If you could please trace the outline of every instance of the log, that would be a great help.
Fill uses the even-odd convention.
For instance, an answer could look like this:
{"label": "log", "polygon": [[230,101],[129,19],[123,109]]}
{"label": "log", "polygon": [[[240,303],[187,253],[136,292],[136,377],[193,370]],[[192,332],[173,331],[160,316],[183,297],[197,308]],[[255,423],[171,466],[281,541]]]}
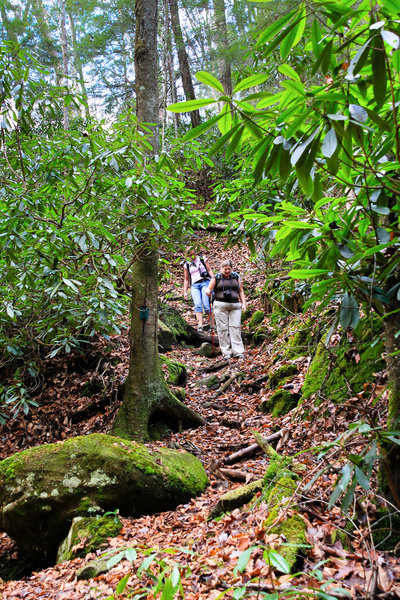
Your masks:
{"label": "log", "polygon": [[[250,457],[257,452],[261,451],[261,447],[256,443],[233,454],[225,459],[225,464],[232,464],[240,461],[244,458]],[[269,442],[279,438],[282,434],[282,431],[280,431],[263,438],[264,442]]]}
{"label": "log", "polygon": [[237,481],[244,481],[244,482],[248,481],[250,475],[248,473],[234,469],[226,468],[222,468],[222,467],[218,470],[226,477],[227,477],[232,480]]}

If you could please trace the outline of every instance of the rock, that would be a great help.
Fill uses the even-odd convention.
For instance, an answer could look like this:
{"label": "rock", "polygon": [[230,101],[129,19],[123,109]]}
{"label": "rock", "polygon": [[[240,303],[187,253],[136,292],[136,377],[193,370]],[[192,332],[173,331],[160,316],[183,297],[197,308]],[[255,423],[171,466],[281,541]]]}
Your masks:
{"label": "rock", "polygon": [[263,311],[261,310],[256,310],[252,316],[248,325],[248,328],[251,330],[255,329],[255,328],[263,323],[265,316]]}
{"label": "rock", "polygon": [[207,342],[203,342],[197,352],[197,354],[204,357],[208,358],[212,358],[216,356],[216,352],[211,344]]}
{"label": "rock", "polygon": [[93,434],[67,440],[63,442],[36,447],[21,452],[0,462],[0,530],[8,533],[17,543],[22,552],[44,563],[54,561],[59,543],[66,537],[73,517],[88,516],[95,511],[99,512],[119,510],[121,516],[138,516],[172,509],[203,492],[208,483],[207,475],[200,461],[191,454],[165,448],[151,449],[141,444],[102,434]]}
{"label": "rock", "polygon": [[176,386],[185,386],[187,379],[187,370],[184,364],[177,361],[172,360],[166,357],[161,355],[160,360],[164,373],[166,380],[169,385]]}
{"label": "rock", "polygon": [[122,528],[122,522],[115,516],[103,516],[99,517],[75,517],[72,522],[68,535],[60,545],[57,554],[57,564],[78,557],[83,557],[91,552],[95,552],[108,538],[117,537]]}
{"label": "rock", "polygon": [[301,397],[298,393],[292,393],[288,390],[278,389],[271,395],[269,399],[262,401],[259,405],[258,409],[265,414],[272,414],[273,417],[278,417],[286,414],[296,407]]}
{"label": "rock", "polygon": [[94,560],[89,563],[78,570],[76,574],[78,580],[88,580],[97,577],[102,574],[106,573],[111,569],[107,566],[109,558],[99,558]]}
{"label": "rock", "polygon": [[219,379],[215,374],[211,374],[211,375],[207,377],[197,381],[194,385],[194,387],[206,387],[209,389],[216,389],[220,386],[220,382],[221,383]]}

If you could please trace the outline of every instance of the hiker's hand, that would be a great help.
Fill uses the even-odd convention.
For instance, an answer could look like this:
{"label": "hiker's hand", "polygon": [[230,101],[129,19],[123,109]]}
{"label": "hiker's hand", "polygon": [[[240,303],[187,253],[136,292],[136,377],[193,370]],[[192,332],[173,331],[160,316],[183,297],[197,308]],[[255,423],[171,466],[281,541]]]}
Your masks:
{"label": "hiker's hand", "polygon": [[183,297],[186,301],[187,297],[187,291],[184,291],[183,293]]}
{"label": "hiker's hand", "polygon": [[208,297],[211,297],[212,291],[208,288],[206,288],[205,292]]}

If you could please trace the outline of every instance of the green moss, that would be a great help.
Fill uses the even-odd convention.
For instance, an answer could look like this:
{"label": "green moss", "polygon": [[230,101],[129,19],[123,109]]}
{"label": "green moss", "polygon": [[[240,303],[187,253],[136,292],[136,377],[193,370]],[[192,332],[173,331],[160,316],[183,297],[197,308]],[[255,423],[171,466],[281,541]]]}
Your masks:
{"label": "green moss", "polygon": [[66,539],[61,545],[57,558],[58,563],[78,557],[84,557],[89,553],[94,552],[100,548],[105,541],[109,538],[117,537],[122,528],[122,524],[118,518],[107,516],[90,517],[74,519],[70,533]]}
{"label": "green moss", "polygon": [[[304,548],[307,542],[305,534],[306,530],[306,525],[302,518],[295,514],[282,520],[277,519],[282,508],[292,501],[292,497],[296,489],[296,483],[293,478],[294,474],[286,473],[278,478],[275,484],[266,488],[264,497],[266,502],[270,505],[270,511],[268,516],[264,523],[264,528],[271,534],[279,535],[284,541],[275,549],[286,559],[292,571],[304,553]],[[282,472],[285,461],[280,456],[282,468],[280,472]]]}
{"label": "green moss", "polygon": [[254,329],[264,321],[265,316],[263,311],[259,310],[258,310],[253,313],[253,314],[249,322],[248,326],[250,330]]}
{"label": "green moss", "polygon": [[184,386],[186,382],[187,378],[187,372],[186,368],[184,364],[170,359],[165,356],[160,355],[160,361],[163,368],[164,375],[168,384],[175,386]]}
{"label": "green moss", "polygon": [[269,375],[269,384],[272,390],[282,385],[292,377],[298,373],[298,369],[296,364],[291,363],[283,365],[274,372]]}
{"label": "green moss", "polygon": [[282,358],[286,360],[308,355],[312,354],[312,349],[319,337],[311,335],[313,331],[313,323],[310,317],[306,322],[294,317],[290,325],[289,334],[289,338],[283,348],[283,354]]}
{"label": "green moss", "polygon": [[278,417],[286,414],[295,407],[297,406],[299,399],[299,394],[292,394],[289,390],[277,389],[267,400],[263,400],[258,407],[261,412],[265,414],[272,414],[273,417]]}
{"label": "green moss", "polygon": [[335,401],[340,401],[349,396],[347,381],[351,387],[351,393],[355,394],[363,390],[365,383],[373,380],[373,373],[384,368],[385,364],[381,356],[384,350],[384,343],[382,339],[373,345],[379,330],[380,319],[374,319],[372,323],[369,319],[363,319],[357,329],[352,335],[351,342],[345,332],[341,337],[340,344],[327,350],[323,341],[318,345],[317,350],[306,376],[302,389],[302,393],[305,399],[318,392]]}
{"label": "green moss", "polygon": [[342,545],[343,548],[348,551],[351,551],[352,547],[351,546],[351,541],[348,534],[344,531],[340,529],[335,529],[332,533],[330,537],[331,537],[331,543],[334,544],[338,541],[340,541]]}
{"label": "green moss", "polygon": [[289,477],[292,481],[294,478],[294,473],[290,472],[290,467],[292,463],[292,458],[287,456],[276,454],[276,456],[271,457],[269,465],[264,476],[264,483],[266,486],[270,486],[272,481],[273,482],[283,477]]}

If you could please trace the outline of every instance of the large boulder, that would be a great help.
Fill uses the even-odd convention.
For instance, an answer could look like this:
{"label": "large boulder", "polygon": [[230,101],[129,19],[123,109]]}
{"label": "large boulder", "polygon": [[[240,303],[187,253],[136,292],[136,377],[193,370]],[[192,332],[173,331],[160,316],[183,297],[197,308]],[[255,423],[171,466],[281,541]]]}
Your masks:
{"label": "large boulder", "polygon": [[48,563],[55,559],[58,545],[67,534],[73,518],[117,510],[123,516],[138,516],[172,509],[203,492],[208,483],[207,475],[200,461],[191,454],[166,448],[151,449],[138,443],[103,434],[93,434],[67,440],[63,442],[28,449],[0,462],[0,530],[8,533],[17,543],[21,551],[44,563]]}

